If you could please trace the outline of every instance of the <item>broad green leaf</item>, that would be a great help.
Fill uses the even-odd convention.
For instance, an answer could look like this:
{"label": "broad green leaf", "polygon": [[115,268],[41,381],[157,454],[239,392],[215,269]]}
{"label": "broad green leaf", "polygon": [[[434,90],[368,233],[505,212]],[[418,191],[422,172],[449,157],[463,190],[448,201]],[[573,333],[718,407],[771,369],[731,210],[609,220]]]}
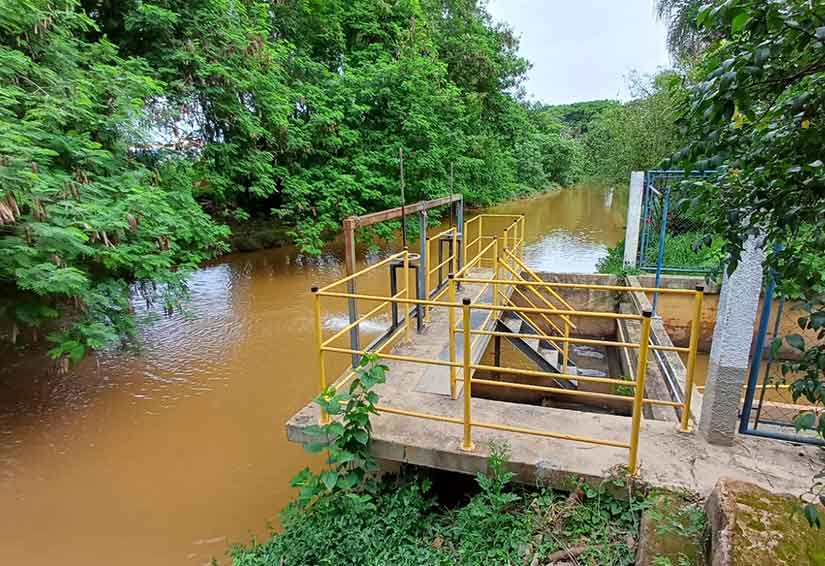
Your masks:
{"label": "broad green leaf", "polygon": [[322,472],[320,476],[321,481],[329,492],[334,489],[339,478],[338,472],[331,470],[327,470]]}

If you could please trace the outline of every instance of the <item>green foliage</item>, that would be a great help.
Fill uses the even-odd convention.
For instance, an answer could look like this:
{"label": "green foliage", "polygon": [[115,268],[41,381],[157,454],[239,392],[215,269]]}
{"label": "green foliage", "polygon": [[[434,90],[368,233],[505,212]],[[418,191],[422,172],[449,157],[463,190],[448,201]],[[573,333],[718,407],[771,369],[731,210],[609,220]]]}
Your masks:
{"label": "green foliage", "polygon": [[293,486],[300,488],[299,497],[282,512],[282,530],[266,542],[231,549],[235,566],[292,565],[385,564],[487,565],[536,562],[573,544],[587,544],[580,563],[595,565],[633,565],[633,549],[629,539],[637,535],[639,513],[647,504],[634,499],[631,489],[629,502],[617,500],[605,490],[625,488],[624,480],[613,480],[597,488],[577,484],[574,496],[561,496],[548,490],[529,491],[512,486],[514,474],[507,469],[508,447],[491,442],[487,473],[476,475],[478,491],[464,505],[451,509],[441,507],[432,492],[433,482],[421,472],[379,477],[374,457],[369,453],[371,434],[370,416],[375,414],[378,397],[372,389],[386,379],[386,368],[373,356],[365,357],[346,394],[338,394],[331,388],[315,400],[333,418],[328,424],[311,428],[308,432],[316,439],[306,447],[311,451],[327,450],[327,468],[316,474],[305,468],[293,481]]}
{"label": "green foliage", "polygon": [[506,472],[503,459],[507,452],[493,446],[488,473],[477,476],[478,492],[457,509],[440,506],[434,489],[439,485],[420,472],[382,478],[372,494],[323,495],[310,507],[292,504],[282,515],[283,529],[266,542],[232,549],[234,566],[377,564],[490,565],[544,563],[555,553],[578,548],[577,563],[590,566],[628,566],[634,564],[633,540],[638,536],[639,514],[650,505],[645,499],[619,500],[608,493],[608,489],[624,489],[610,481],[596,488],[582,485],[571,494],[557,493],[547,489],[527,490],[510,485],[512,474]]}
{"label": "green foliage", "polygon": [[457,526],[460,531],[456,551],[458,562],[464,564],[513,563],[520,559],[520,547],[530,538],[531,522],[528,515],[515,512],[515,504],[521,500],[521,496],[511,490],[509,485],[514,475],[506,469],[506,460],[509,456],[508,447],[493,442],[488,463],[488,474],[477,474],[476,481],[481,491],[459,510],[456,518]]}
{"label": "green foliage", "polygon": [[592,122],[605,112],[622,106],[618,101],[610,100],[596,100],[569,104],[548,106],[544,108],[544,113],[552,120],[562,124],[567,134],[574,138],[579,138],[588,133]]}
{"label": "green foliage", "polygon": [[[583,148],[563,132],[563,126],[523,100],[520,87],[529,63],[518,55],[518,40],[507,26],[493,22],[483,3],[476,0],[400,0],[391,4],[369,0],[123,0],[25,0],[0,6],[0,199],[0,317],[35,337],[48,332],[57,343],[52,355],[68,361],[133,333],[129,289],[171,311],[186,296],[186,272],[225,248],[226,231],[203,212],[237,227],[234,245],[247,250],[289,237],[307,252],[318,253],[344,217],[399,205],[399,150],[405,150],[408,201],[446,195],[451,162],[455,167],[454,191],[463,193],[469,205],[486,205],[579,180],[584,170]],[[374,228],[372,235],[387,236],[395,224]]]}
{"label": "green foliage", "polygon": [[221,210],[243,209],[253,217],[272,214],[291,229],[290,235],[306,252],[319,253],[323,240],[337,231],[342,217],[399,205],[399,148],[404,150],[409,201],[446,195],[450,162],[455,162],[455,191],[463,193],[470,204],[485,205],[572,181],[563,161],[572,150],[559,139],[558,131],[544,129],[517,93],[529,63],[517,54],[518,42],[509,27],[493,23],[483,4],[475,0],[403,0],[390,4],[368,0],[290,0],[274,3],[263,0],[158,0],[100,4],[89,0],[88,8],[122,52],[148,60],[152,74],[169,86],[153,107],[153,117],[171,129],[185,126],[187,139],[203,149],[195,158],[199,191]]}
{"label": "green foliage", "polygon": [[598,273],[614,274],[620,276],[632,275],[642,273],[634,267],[628,268],[624,263],[624,251],[625,243],[622,239],[617,245],[608,248],[607,255],[597,260],[596,269]]}
{"label": "green foliage", "polygon": [[631,74],[630,83],[633,100],[600,112],[589,125],[587,132],[582,138],[590,169],[589,173],[593,176],[616,182],[626,182],[631,171],[643,171],[655,168],[659,163],[683,142],[676,125],[676,108],[683,95],[680,77],[672,71],[664,71],[653,77],[641,77]]}
{"label": "green foliage", "polygon": [[75,1],[28,0],[24,2],[4,2],[0,8],[0,220],[0,316],[30,330],[35,339],[43,326],[56,346],[50,353],[65,363],[80,359],[88,349],[98,349],[130,333],[134,326],[128,301],[130,283],[134,283],[147,301],[161,300],[167,310],[174,308],[185,294],[185,272],[222,249],[223,229],[215,226],[193,200],[189,167],[172,159],[145,165],[129,151],[141,141],[138,125],[142,115],[144,99],[161,94],[163,85],[151,77],[144,61],[118,56],[117,47],[105,39],[85,40],[96,32],[95,22],[78,10]]}
{"label": "green foliage", "polygon": [[[723,244],[720,238],[712,238],[707,246],[697,244],[703,242],[703,235],[692,231],[680,234],[666,237],[665,244],[663,262],[666,267],[696,268],[712,270],[718,266],[721,260],[721,251]],[[624,240],[615,246],[608,249],[608,254],[597,262],[597,272],[602,273],[608,273],[622,276],[640,273],[636,268],[629,269],[624,266]],[[658,246],[655,240],[648,249],[651,256],[647,258],[647,263],[655,265],[658,254]],[[697,275],[704,272],[697,271]]]}
{"label": "green foliage", "polygon": [[[696,196],[692,205],[705,224],[705,233],[722,234],[729,271],[735,269],[747,239],[756,235],[765,237],[768,265],[776,274],[782,295],[808,301],[809,313],[800,319],[800,327],[817,330],[823,329],[825,284],[822,259],[825,248],[825,167],[821,158],[825,140],[825,14],[825,4],[803,0],[773,1],[751,0],[719,0],[705,4],[697,13],[695,22],[709,47],[693,72],[694,79],[679,122],[690,143],[673,155],[673,163],[686,168],[717,168],[720,174],[711,182],[697,181],[691,184]],[[800,350],[802,358],[796,367],[804,376],[792,386],[793,394],[821,405],[825,388],[825,335],[819,331],[817,343],[806,344],[798,337],[788,336],[788,343]],[[800,428],[811,428],[825,434],[825,427],[808,413],[802,413],[795,423]]]}
{"label": "green foliage", "polygon": [[371,428],[370,415],[377,414],[376,405],[379,396],[372,390],[374,386],[385,382],[387,367],[379,363],[376,355],[364,355],[346,392],[338,393],[332,385],[315,399],[321,410],[329,416],[330,422],[323,425],[314,425],[307,428],[306,433],[314,439],[305,446],[309,452],[326,451],[328,468],[315,475],[307,467],[293,479],[291,485],[300,489],[298,503],[305,505],[313,503],[322,495],[355,492],[375,492],[375,483],[369,474],[377,469],[376,459],[370,454]]}

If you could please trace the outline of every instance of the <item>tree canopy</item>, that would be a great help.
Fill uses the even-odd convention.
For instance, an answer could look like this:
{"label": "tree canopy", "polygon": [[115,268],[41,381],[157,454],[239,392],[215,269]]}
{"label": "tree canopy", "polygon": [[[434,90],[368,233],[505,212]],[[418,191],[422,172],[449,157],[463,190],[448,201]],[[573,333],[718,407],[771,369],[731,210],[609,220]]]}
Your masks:
{"label": "tree canopy", "polygon": [[574,184],[584,173],[584,153],[560,122],[524,100],[521,85],[529,63],[517,54],[518,42],[511,29],[494,21],[477,0],[283,0],[25,0],[0,4],[0,288],[0,319],[10,320],[11,338],[37,339],[45,331],[56,344],[53,355],[68,360],[130,334],[133,325],[129,304],[129,289],[173,309],[185,293],[185,272],[226,249],[227,224],[264,218],[285,228],[304,251],[318,253],[346,216],[399,205],[398,154],[404,149],[409,200],[446,195],[451,164],[455,172],[454,187],[472,205],[484,205],[558,185]]}
{"label": "tree canopy", "polygon": [[[735,269],[747,238],[763,238],[769,273],[776,279],[781,296],[803,301],[806,311],[798,320],[800,328],[817,337],[809,343],[797,332],[783,338],[800,356],[782,365],[782,377],[797,372],[790,389],[795,401],[801,398],[815,406],[825,404],[825,198],[825,166],[823,162],[825,110],[825,3],[805,0],[730,0],[702,6],[694,20],[709,46],[693,71],[693,79],[678,122],[687,139],[684,147],[674,154],[672,162],[687,168],[714,168],[719,171],[713,182],[694,182],[694,207],[709,233],[723,234],[729,271]],[[797,429],[813,429],[825,438],[825,414],[803,409],[794,420]],[[813,502],[825,502],[825,485],[820,474],[806,501],[805,514],[812,523],[821,523]],[[772,346],[778,350],[782,337]]]}
{"label": "tree canopy", "polygon": [[127,285],[137,281],[147,300],[161,299],[171,306],[183,289],[184,273],[221,248],[222,230],[195,203],[187,174],[188,166],[173,160],[151,164],[140,164],[130,153],[130,145],[140,141],[139,121],[144,100],[161,92],[161,85],[151,77],[145,62],[119,56],[116,46],[104,39],[89,42],[82,37],[96,28],[93,19],[73,9],[73,3],[32,2],[4,3],[0,17],[0,249],[0,283],[3,288],[0,315],[13,320],[13,338],[24,324],[35,332],[46,320],[61,318],[70,322],[54,329],[55,357],[79,359],[87,348],[99,348],[131,330],[128,300]]}

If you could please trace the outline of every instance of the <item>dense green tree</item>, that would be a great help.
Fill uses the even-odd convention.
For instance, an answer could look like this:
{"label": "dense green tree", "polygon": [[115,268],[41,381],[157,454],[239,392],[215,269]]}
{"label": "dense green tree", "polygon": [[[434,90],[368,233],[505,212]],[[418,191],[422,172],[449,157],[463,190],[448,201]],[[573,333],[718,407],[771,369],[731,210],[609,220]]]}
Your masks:
{"label": "dense green tree", "polygon": [[[786,337],[788,344],[800,351],[800,360],[786,364],[782,371],[795,370],[804,376],[793,383],[790,392],[815,404],[825,404],[825,206],[825,166],[822,161],[825,138],[825,3],[802,0],[732,0],[713,2],[702,8],[695,19],[707,38],[720,38],[707,51],[694,73],[696,79],[683,110],[681,124],[690,142],[674,156],[674,162],[686,167],[717,168],[720,174],[711,182],[696,182],[694,204],[705,223],[706,232],[724,234],[728,269],[735,269],[745,241],[752,235],[764,235],[768,267],[775,272],[783,296],[806,301],[809,312],[798,320],[801,328],[815,332],[819,340],[807,344],[798,333]],[[825,414],[806,411],[797,416],[797,427],[815,429],[825,437]],[[825,502],[825,485],[820,483],[816,496]],[[816,511],[809,505],[805,510],[813,521]]]}
{"label": "dense green tree", "polygon": [[620,106],[620,102],[613,100],[595,100],[568,104],[548,106],[544,109],[545,115],[552,120],[561,124],[570,137],[579,138],[588,132],[591,125],[597,118],[606,111]]}
{"label": "dense green tree", "polygon": [[201,210],[192,197],[190,166],[173,159],[154,159],[152,164],[143,165],[132,150],[143,142],[140,125],[144,100],[162,92],[163,85],[150,77],[144,61],[119,57],[116,47],[105,39],[86,41],[82,36],[95,34],[94,22],[77,9],[74,1],[27,0],[0,4],[0,289],[0,316],[11,321],[13,340],[22,332],[36,339],[44,326],[55,345],[53,356],[64,359],[79,359],[88,348],[99,348],[131,332],[133,325],[128,302],[129,284],[136,281],[147,300],[161,299],[171,309],[185,290],[184,273],[220,249],[223,234]]}
{"label": "dense green tree", "polygon": [[199,194],[210,202],[214,211],[239,218],[272,214],[293,228],[293,236],[305,250],[317,252],[325,236],[335,232],[343,216],[398,205],[398,150],[406,151],[409,198],[429,198],[446,193],[449,163],[455,163],[455,190],[463,192],[471,204],[487,204],[574,178],[570,175],[544,170],[544,164],[527,162],[554,150],[556,159],[576,150],[559,141],[558,130],[543,131],[517,93],[528,63],[516,54],[518,43],[508,27],[495,23],[477,0],[401,0],[393,3],[362,0],[291,0],[275,3],[259,0],[169,0],[108,2],[90,1],[87,7],[107,34],[118,38],[122,54],[146,59],[155,77],[170,85],[154,103],[156,121],[182,130],[202,148],[196,159]]}
{"label": "dense green tree", "polygon": [[478,0],[283,0],[29,0],[1,5],[0,44],[3,61],[0,107],[0,174],[5,181],[0,192],[0,282],[8,289],[1,316],[36,329],[48,318],[59,320],[55,355],[77,357],[131,331],[127,290],[132,283],[150,299],[162,295],[170,308],[184,289],[184,271],[221,249],[224,234],[207,215],[237,224],[256,217],[285,225],[302,249],[317,253],[345,216],[398,205],[398,151],[404,150],[409,200],[445,195],[451,163],[455,171],[454,190],[463,192],[469,204],[489,204],[557,184],[572,184],[582,175],[582,151],[561,126],[523,101],[520,86],[529,63],[517,55],[518,43],[510,28],[496,23]]}
{"label": "dense green tree", "polygon": [[683,142],[676,124],[677,106],[684,95],[680,76],[672,71],[664,71],[653,77],[632,76],[630,80],[632,100],[599,113],[589,125],[587,133],[582,138],[591,175],[613,181],[626,181],[633,170],[645,171],[654,168]]}

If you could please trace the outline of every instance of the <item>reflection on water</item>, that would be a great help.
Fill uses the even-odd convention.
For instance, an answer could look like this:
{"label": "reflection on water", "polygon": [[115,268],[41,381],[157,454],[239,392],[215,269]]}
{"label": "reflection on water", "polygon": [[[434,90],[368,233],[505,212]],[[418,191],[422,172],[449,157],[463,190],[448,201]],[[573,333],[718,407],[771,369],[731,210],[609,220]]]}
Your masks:
{"label": "reflection on water", "polygon": [[[227,544],[267,535],[266,526],[292,495],[287,481],[302,467],[317,462],[285,440],[284,422],[314,395],[317,373],[310,287],[343,276],[342,247],[333,244],[320,258],[309,258],[289,248],[229,256],[196,272],[191,279],[192,300],[187,312],[165,318],[138,300],[134,304],[143,322],[140,352],[111,350],[85,360],[64,377],[55,377],[42,357],[5,351],[0,377],[0,564],[174,564],[203,564],[224,554]],[[611,189],[582,186],[496,207],[493,212],[527,214],[526,261],[536,268],[560,271],[592,271],[597,260],[622,237],[625,196]],[[342,329],[347,321],[344,301],[330,302],[323,315],[327,331]],[[390,324],[386,312],[364,326],[364,341],[379,334]],[[359,289],[368,292],[386,287],[386,272],[377,272]],[[379,261],[387,252],[361,254],[361,263]],[[345,366],[342,358],[330,374]]]}
{"label": "reflection on water", "polygon": [[595,271],[598,260],[606,255],[608,247],[614,245],[623,238],[626,213],[626,191],[609,187],[588,187],[580,189],[558,191],[536,199],[510,203],[494,208],[495,213],[522,213],[527,215],[527,244],[525,248],[525,259],[532,268],[544,271],[590,273]]}

